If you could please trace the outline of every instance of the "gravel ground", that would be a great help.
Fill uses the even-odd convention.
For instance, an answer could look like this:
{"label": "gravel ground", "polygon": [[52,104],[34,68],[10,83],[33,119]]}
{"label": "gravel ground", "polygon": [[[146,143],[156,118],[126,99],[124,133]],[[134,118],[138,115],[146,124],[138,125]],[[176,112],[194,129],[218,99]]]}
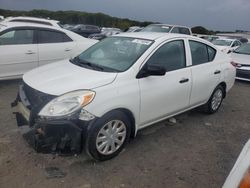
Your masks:
{"label": "gravel ground", "polygon": [[[137,137],[131,141],[124,151],[117,157],[109,161],[103,162],[96,162],[88,158],[85,153],[78,156],[71,156],[65,157],[48,154],[40,154],[35,152],[25,141],[22,137],[16,125],[15,119],[11,112],[10,104],[14,99],[17,93],[18,85],[20,81],[0,81],[0,187],[5,188],[33,187],[37,188],[41,187],[52,188],[58,187],[62,188],[67,187],[78,188],[109,187],[107,188],[124,187],[135,188],[146,187],[197,188],[206,188],[221,187],[237,158],[243,146],[249,138],[250,132],[250,84],[245,82],[237,82],[224,101],[222,106],[219,112],[213,115],[207,115],[195,110],[188,112],[176,117],[178,123],[172,124],[167,121],[156,124],[139,132]],[[45,170],[50,167],[56,167],[65,174],[65,177],[57,178],[48,178]]]}

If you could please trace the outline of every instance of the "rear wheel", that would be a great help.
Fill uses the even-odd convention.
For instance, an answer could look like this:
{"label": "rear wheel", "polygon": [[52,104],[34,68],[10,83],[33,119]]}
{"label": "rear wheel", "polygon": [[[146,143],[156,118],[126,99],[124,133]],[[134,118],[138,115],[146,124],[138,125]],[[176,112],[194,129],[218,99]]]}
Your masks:
{"label": "rear wheel", "polygon": [[220,107],[224,97],[224,92],[225,92],[223,87],[220,85],[216,87],[211,96],[208,102],[204,105],[205,111],[207,113],[212,114],[216,112],[217,112]]}
{"label": "rear wheel", "polygon": [[108,160],[118,155],[122,150],[128,141],[130,136],[131,125],[129,120],[125,114],[119,111],[112,111],[101,118],[90,128],[87,139],[87,143],[86,147],[88,154],[92,157],[97,160],[102,160],[100,161]]}

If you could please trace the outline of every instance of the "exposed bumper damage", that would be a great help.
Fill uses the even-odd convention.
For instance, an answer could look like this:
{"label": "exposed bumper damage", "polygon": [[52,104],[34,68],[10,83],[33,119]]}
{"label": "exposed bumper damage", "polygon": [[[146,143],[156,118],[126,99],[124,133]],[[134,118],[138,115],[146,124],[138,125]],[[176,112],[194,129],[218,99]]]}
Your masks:
{"label": "exposed bumper damage", "polygon": [[38,152],[47,153],[70,154],[76,154],[81,152],[83,148],[84,142],[84,138],[86,138],[86,133],[89,125],[93,123],[96,120],[86,121],[79,120],[77,115],[71,115],[73,116],[63,120],[43,119],[39,118],[37,114],[42,107],[47,103],[46,99],[44,103],[37,106],[32,105],[32,104],[29,100],[29,95],[22,84],[19,89],[18,95],[16,100],[11,104],[13,108],[13,112],[16,116],[17,123],[18,127],[25,126],[25,131],[22,131],[23,136],[32,147]]}

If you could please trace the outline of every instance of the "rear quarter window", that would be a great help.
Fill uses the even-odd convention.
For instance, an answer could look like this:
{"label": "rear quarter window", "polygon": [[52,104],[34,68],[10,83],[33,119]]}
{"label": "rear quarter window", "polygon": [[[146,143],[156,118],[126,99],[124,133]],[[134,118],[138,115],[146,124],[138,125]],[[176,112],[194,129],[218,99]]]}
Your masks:
{"label": "rear quarter window", "polygon": [[190,40],[189,42],[190,48],[192,59],[192,65],[198,65],[210,62],[214,60],[216,54],[216,50],[210,46],[201,42],[195,41]]}

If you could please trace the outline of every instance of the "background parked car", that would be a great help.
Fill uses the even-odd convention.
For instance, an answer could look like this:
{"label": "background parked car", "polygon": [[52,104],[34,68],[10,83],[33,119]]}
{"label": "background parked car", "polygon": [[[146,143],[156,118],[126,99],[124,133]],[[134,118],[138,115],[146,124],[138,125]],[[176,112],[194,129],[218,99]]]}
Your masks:
{"label": "background parked car", "polygon": [[134,26],[130,27],[126,32],[137,32],[141,31],[144,27]]}
{"label": "background parked car", "polygon": [[88,38],[89,35],[96,33],[101,33],[101,29],[97,26],[91,25],[87,25],[79,24],[75,26],[71,29],[70,30],[84,37]]}
{"label": "background parked car", "polygon": [[73,29],[75,25],[68,24],[64,24],[63,27],[65,29],[69,30]]}
{"label": "background parked car", "polygon": [[55,20],[46,19],[33,17],[28,17],[20,16],[18,17],[8,17],[3,20],[2,23],[9,22],[20,22],[31,23],[42,24],[50,26],[53,26],[61,28],[62,26],[59,21]]}
{"label": "background parked car", "polygon": [[212,43],[216,46],[223,52],[227,53],[236,49],[243,44],[238,40],[236,39],[220,38],[219,39],[213,40]]}
{"label": "background parked car", "polygon": [[166,24],[153,24],[149,25],[142,29],[141,32],[160,32],[173,33],[177,33],[189,35],[192,35],[192,32],[190,28],[183,26],[172,25]]}
{"label": "background parked car", "polygon": [[237,70],[236,73],[236,79],[248,81],[250,81],[250,44],[248,43],[244,43],[246,44],[243,44],[238,48],[236,50],[232,51],[231,56],[233,60],[236,65]]}
{"label": "background parked car", "polygon": [[57,27],[51,26],[47,26],[43,24],[38,24],[19,22],[6,22],[0,24],[0,80],[6,79],[19,78],[26,72],[36,67],[60,60],[69,58],[74,57],[79,54],[87,48],[97,42],[96,40],[83,38],[79,35],[67,30]]}
{"label": "background parked car", "polygon": [[89,38],[95,39],[97,40],[101,40],[109,36],[110,36],[121,33],[122,32],[121,29],[117,28],[107,28],[105,27],[101,29],[101,33],[97,33],[89,35],[88,39]]}

